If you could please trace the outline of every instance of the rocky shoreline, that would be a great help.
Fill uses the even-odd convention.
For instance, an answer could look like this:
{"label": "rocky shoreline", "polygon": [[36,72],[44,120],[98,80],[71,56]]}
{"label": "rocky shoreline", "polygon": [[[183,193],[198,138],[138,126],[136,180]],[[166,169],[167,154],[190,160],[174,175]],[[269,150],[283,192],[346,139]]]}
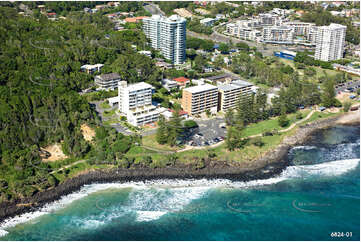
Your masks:
{"label": "rocky shoreline", "polygon": [[[91,171],[68,180],[54,188],[35,194],[33,197],[13,202],[5,202],[0,204],[0,223],[8,218],[28,212],[34,211],[48,203],[57,200],[63,196],[79,190],[84,185],[92,183],[124,182],[135,181],[142,181],[160,179],[199,179],[203,178],[212,179],[228,179],[234,181],[246,181],[270,178],[281,173],[288,165],[287,155],[289,150],[292,146],[299,145],[307,142],[313,132],[336,125],[341,118],[344,120],[345,116],[350,115],[356,116],[353,112],[317,121],[299,127],[293,135],[286,137],[278,147],[273,150],[268,152],[264,156],[253,162],[251,167],[242,167],[232,166],[224,162],[214,161],[206,161],[206,167],[202,169],[196,170],[189,167],[183,168],[172,167],[151,169],[152,168],[123,169],[117,168]],[[359,125],[359,119],[354,120],[348,124]]]}

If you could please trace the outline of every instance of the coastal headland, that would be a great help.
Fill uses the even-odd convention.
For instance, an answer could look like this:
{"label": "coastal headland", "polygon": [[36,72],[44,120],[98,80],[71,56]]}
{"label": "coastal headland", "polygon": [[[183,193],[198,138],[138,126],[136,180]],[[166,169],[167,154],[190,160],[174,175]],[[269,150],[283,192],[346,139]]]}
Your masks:
{"label": "coastal headland", "polygon": [[48,203],[57,200],[63,196],[79,190],[83,185],[95,183],[141,181],[161,179],[199,179],[203,178],[210,179],[227,179],[235,181],[245,181],[265,179],[275,176],[283,171],[289,164],[287,158],[287,154],[290,148],[297,145],[305,144],[314,132],[337,125],[360,125],[360,110],[322,119],[296,127],[294,133],[284,138],[282,142],[274,149],[268,152],[253,162],[251,166],[248,163],[247,166],[229,164],[225,161],[213,160],[205,160],[205,168],[199,169],[185,166],[181,167],[177,166],[173,166],[162,168],[143,168],[125,169],[119,168],[92,170],[67,180],[55,187],[36,194],[30,198],[26,198],[12,202],[5,202],[0,204],[0,222],[8,218],[27,212],[34,211]]}

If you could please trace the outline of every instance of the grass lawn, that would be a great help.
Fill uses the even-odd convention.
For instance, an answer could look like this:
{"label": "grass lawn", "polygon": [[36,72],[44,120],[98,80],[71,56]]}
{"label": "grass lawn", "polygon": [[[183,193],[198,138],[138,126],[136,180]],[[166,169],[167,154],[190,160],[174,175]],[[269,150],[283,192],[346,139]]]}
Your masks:
{"label": "grass lawn", "polygon": [[214,148],[197,150],[196,149],[183,152],[177,153],[178,158],[180,162],[188,164],[200,158],[207,158],[209,153],[215,153],[216,155],[215,159],[223,161],[248,162],[260,157],[262,155],[274,148],[281,143],[284,137],[293,133],[296,130],[294,129],[290,131],[279,135],[260,137],[264,144],[262,147],[255,146],[251,144],[246,144],[242,149],[233,151],[228,151],[225,143],[219,146]]}
{"label": "grass lawn", "polygon": [[168,145],[164,145],[158,144],[158,142],[156,140],[156,134],[151,134],[153,135],[143,136],[142,139],[142,144],[145,146],[151,147],[158,150],[163,151],[175,151],[180,149],[182,149],[176,146],[172,147]]}
{"label": "grass lawn", "polygon": [[[287,116],[290,121],[287,127],[280,127],[278,123],[278,118],[275,118],[263,121],[253,124],[248,125],[243,131],[243,137],[247,137],[252,135],[261,134],[267,131],[271,131],[275,129],[278,130],[284,129],[288,127],[293,123],[299,120],[297,119],[296,118],[296,113],[290,114]],[[306,109],[301,111],[301,112],[304,119],[311,111]]]}
{"label": "grass lawn", "polygon": [[323,112],[317,111],[310,117],[311,118],[301,123],[302,124],[310,123],[311,122],[315,121],[319,119],[325,118],[333,116],[339,115],[342,113],[337,113]]}
{"label": "grass lawn", "polygon": [[[320,67],[316,66],[310,66],[316,70],[316,73],[315,78],[318,79],[325,75],[325,72],[327,76],[331,76],[330,77],[342,72],[334,70],[324,69]],[[295,62],[293,61],[281,58],[278,58],[279,61],[287,65],[289,65],[294,68],[294,69],[299,71],[299,74],[304,75],[304,72],[305,71],[296,69],[295,64]]]}
{"label": "grass lawn", "polygon": [[113,118],[111,119],[103,122],[104,125],[118,124],[119,122],[118,118]]}

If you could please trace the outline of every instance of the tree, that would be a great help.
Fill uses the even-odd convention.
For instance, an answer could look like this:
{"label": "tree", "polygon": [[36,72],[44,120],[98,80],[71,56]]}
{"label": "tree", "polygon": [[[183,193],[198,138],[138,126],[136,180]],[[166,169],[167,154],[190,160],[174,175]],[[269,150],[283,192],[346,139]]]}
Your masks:
{"label": "tree", "polygon": [[326,78],[326,79],[323,85],[323,92],[321,97],[323,106],[328,107],[330,107],[334,105],[336,101],[335,99],[336,93],[335,95],[334,81],[330,78]]}
{"label": "tree", "polygon": [[167,135],[168,135],[167,139],[167,143],[172,146],[176,145],[177,140],[180,136],[183,130],[182,121],[182,119],[179,113],[179,110],[174,110],[174,111],[170,120],[167,124]]}
{"label": "tree", "polygon": [[203,69],[206,63],[205,58],[203,56],[199,55],[198,54],[195,58],[194,63],[194,69],[200,72],[203,72]]}
{"label": "tree", "polygon": [[248,140],[243,138],[242,139],[242,134],[243,126],[239,125],[235,125],[237,126],[228,126],[227,130],[226,141],[226,146],[228,150],[232,151],[236,149],[241,149],[246,144]]}
{"label": "tree", "polygon": [[281,110],[281,114],[278,119],[278,122],[281,127],[286,127],[288,125],[289,121],[286,114],[286,109],[284,105]]}
{"label": "tree", "polygon": [[158,123],[158,127],[156,135],[156,141],[160,144],[165,144],[167,141],[167,129],[165,119],[163,115],[160,115]]}
{"label": "tree", "polygon": [[291,74],[295,71],[294,70],[291,66],[287,65],[283,67],[282,66],[280,70],[282,70],[280,71],[286,74]]}
{"label": "tree", "polygon": [[219,68],[223,67],[224,63],[224,58],[220,55],[216,57],[214,62],[214,66],[217,68]]}
{"label": "tree", "polygon": [[247,51],[249,51],[250,47],[249,49],[248,43],[247,45],[245,42],[240,42],[236,44],[236,48],[237,47],[242,50]]}
{"label": "tree", "polygon": [[228,53],[229,51],[229,46],[228,45],[224,43],[220,43],[219,46],[219,51],[221,51],[221,53]]}
{"label": "tree", "polygon": [[225,121],[228,126],[229,126],[233,125],[235,120],[234,113],[233,109],[227,109],[226,113],[225,114]]}
{"label": "tree", "polygon": [[198,127],[198,124],[193,120],[186,120],[184,123],[184,127],[187,128],[194,128]]}

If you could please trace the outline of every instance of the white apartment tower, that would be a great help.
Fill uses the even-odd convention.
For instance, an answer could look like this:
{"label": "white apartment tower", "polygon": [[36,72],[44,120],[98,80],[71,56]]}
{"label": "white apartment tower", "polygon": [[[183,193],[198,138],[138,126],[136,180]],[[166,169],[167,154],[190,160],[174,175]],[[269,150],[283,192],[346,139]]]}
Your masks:
{"label": "white apartment tower", "polygon": [[343,58],[344,47],[345,43],[346,29],[348,27],[338,24],[333,23],[328,26],[322,26],[317,28],[316,40],[316,44],[315,59],[325,61],[330,61],[339,59]]}
{"label": "white apartment tower", "polygon": [[128,122],[135,126],[138,126],[157,121],[159,117],[159,113],[155,106],[152,103],[152,86],[144,82],[128,85],[126,81],[120,81],[118,85],[119,108],[119,112],[126,115]]}
{"label": "white apartment tower", "polygon": [[173,64],[181,64],[185,62],[186,56],[186,19],[183,18],[177,15],[173,15],[168,18],[161,15],[154,15],[151,17],[143,19],[143,30],[145,34],[151,41],[151,46],[156,49],[160,50],[164,57],[172,61]]}

